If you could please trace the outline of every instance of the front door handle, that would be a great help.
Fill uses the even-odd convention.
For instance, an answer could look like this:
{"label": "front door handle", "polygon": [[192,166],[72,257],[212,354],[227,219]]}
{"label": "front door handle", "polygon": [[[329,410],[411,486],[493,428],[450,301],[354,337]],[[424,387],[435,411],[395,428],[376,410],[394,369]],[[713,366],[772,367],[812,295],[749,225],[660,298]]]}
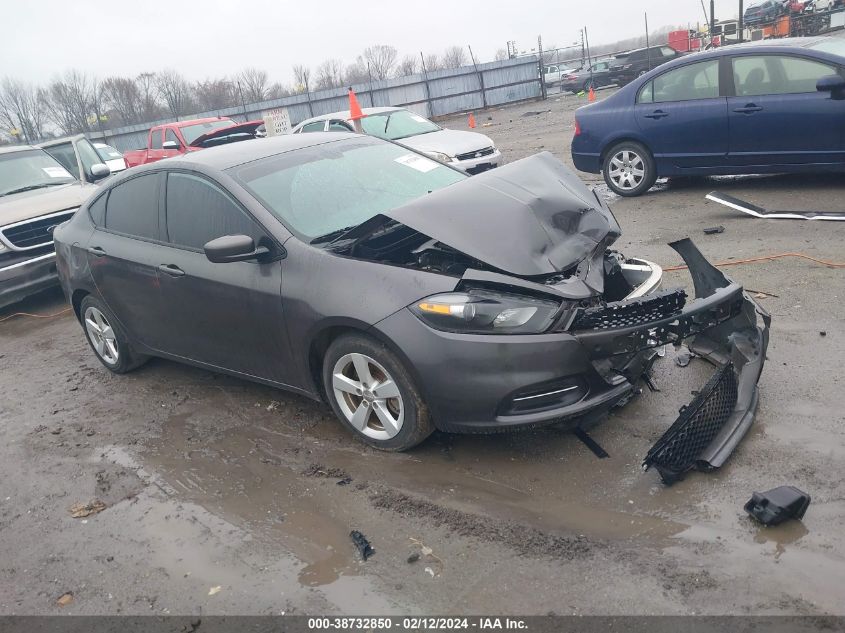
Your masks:
{"label": "front door handle", "polygon": [[669,113],[665,112],[661,110],[657,110],[653,112],[654,113],[643,115],[647,118],[657,120],[669,116]]}
{"label": "front door handle", "polygon": [[750,114],[756,112],[762,111],[763,107],[750,103],[743,107],[738,108],[734,109],[734,112],[739,113]]}
{"label": "front door handle", "polygon": [[86,249],[88,253],[97,257],[101,257],[106,255],[105,250],[100,247],[94,246],[95,247],[90,247]]}
{"label": "front door handle", "polygon": [[175,265],[169,264],[163,264],[158,267],[158,270],[164,273],[173,277],[180,277],[185,275],[185,273],[182,269]]}

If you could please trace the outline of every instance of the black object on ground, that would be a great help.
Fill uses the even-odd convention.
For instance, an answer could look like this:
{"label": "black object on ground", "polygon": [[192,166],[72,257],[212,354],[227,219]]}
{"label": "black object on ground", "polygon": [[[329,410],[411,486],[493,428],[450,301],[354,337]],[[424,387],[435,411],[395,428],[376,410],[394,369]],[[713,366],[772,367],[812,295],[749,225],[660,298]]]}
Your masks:
{"label": "black object on ground", "polygon": [[750,500],[745,504],[744,509],[754,518],[767,526],[774,526],[792,518],[800,520],[804,515],[811,501],[810,495],[792,486],[781,486],[762,493],[754,492]]}
{"label": "black object on ground", "polygon": [[720,226],[705,228],[704,227],[703,232],[708,235],[719,234],[723,233],[725,231],[725,227],[721,225]]}
{"label": "black object on ground", "polygon": [[410,555],[407,559],[407,563],[411,564],[416,562],[419,561],[420,557],[420,553],[416,552]]}
{"label": "black object on ground", "polygon": [[588,433],[578,426],[574,431],[574,435],[583,443],[599,458],[608,458],[609,454],[592,438],[590,437]]}
{"label": "black object on ground", "polygon": [[363,560],[365,561],[375,553],[375,551],[365,536],[359,530],[354,530],[349,533],[352,540],[359,552]]}

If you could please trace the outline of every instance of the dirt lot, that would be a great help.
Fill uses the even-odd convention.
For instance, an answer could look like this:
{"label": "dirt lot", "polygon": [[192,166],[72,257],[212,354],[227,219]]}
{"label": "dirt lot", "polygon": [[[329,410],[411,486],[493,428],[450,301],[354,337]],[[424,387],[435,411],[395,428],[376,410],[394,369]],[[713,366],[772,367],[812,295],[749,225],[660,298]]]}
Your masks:
{"label": "dirt lot", "polygon": [[[656,368],[657,393],[647,392],[591,431],[611,457],[600,461],[574,437],[554,428],[519,434],[490,436],[437,435],[407,454],[378,454],[351,440],[322,405],[282,392],[156,359],[129,376],[112,376],[98,363],[70,313],[48,319],[16,317],[0,323],[0,612],[7,614],[289,613],[740,614],[844,614],[845,558],[845,391],[843,381],[845,273],[795,258],[727,268],[727,273],[766,298],[758,299],[773,315],[769,358],[762,377],[760,410],[752,431],[721,472],[693,475],[669,489],[639,467],[642,457],[710,373],[703,361],[677,368],[672,349]],[[753,220],[704,201],[704,194],[716,188],[765,206],[841,210],[845,184],[840,176],[712,179],[676,187],[663,182],[642,199],[610,201],[625,232],[617,247],[668,266],[681,262],[665,243],[688,234],[714,262],[796,251],[829,260],[845,260],[842,224]],[[475,115],[510,161],[547,149],[567,162],[577,97],[552,98]],[[741,510],[751,492],[791,483],[814,497],[804,521],[770,529],[758,528]],[[62,296],[54,291],[7,310],[51,314],[64,308]],[[362,530],[377,552],[362,563],[348,536],[351,529]],[[107,508],[86,518],[71,518],[71,505],[101,499]],[[687,285],[684,273],[667,273],[665,285]],[[725,233],[706,237],[703,227],[725,225]],[[73,601],[61,608],[56,599],[70,591]],[[467,126],[463,117],[446,122],[459,129]]]}

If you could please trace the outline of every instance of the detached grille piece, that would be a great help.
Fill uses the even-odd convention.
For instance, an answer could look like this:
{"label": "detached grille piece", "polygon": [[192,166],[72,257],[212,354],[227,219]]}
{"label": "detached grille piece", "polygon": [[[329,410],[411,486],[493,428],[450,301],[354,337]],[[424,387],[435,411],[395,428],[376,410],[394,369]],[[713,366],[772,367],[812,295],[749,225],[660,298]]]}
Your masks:
{"label": "detached grille piece", "polygon": [[456,155],[457,161],[470,160],[477,158],[490,155],[494,153],[494,147],[489,147],[474,151]]}
{"label": "detached grille piece", "polygon": [[686,292],[682,289],[669,289],[634,300],[609,303],[605,305],[586,309],[577,317],[569,329],[576,331],[581,330],[601,330],[634,327],[648,324],[679,313],[685,305],[687,297]]}
{"label": "detached grille piece", "polygon": [[2,228],[3,235],[13,247],[20,249],[28,249],[51,244],[53,240],[52,233],[53,228],[71,218],[76,211],[73,210],[31,220]]}
{"label": "detached grille piece", "polygon": [[682,478],[685,473],[695,467],[699,456],[706,449],[719,433],[735,408],[737,401],[737,383],[733,365],[729,363],[714,374],[689,405],[682,407],[678,418],[650,450],[643,462],[643,469],[647,470],[654,465],[665,484],[671,484]]}

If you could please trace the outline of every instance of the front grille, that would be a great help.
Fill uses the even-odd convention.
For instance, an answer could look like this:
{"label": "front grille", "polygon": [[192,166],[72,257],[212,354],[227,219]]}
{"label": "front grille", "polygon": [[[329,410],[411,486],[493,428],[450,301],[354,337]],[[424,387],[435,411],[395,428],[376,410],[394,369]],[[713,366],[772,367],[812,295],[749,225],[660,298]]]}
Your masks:
{"label": "front grille", "polygon": [[714,374],[689,405],[682,407],[678,418],[649,451],[643,462],[643,467],[645,471],[654,465],[665,484],[671,484],[680,479],[686,472],[695,467],[699,456],[708,447],[724,426],[734,409],[737,401],[737,382],[733,366],[729,363]]}
{"label": "front grille", "polygon": [[470,160],[493,154],[495,150],[493,146],[461,154],[456,155],[456,159],[459,161]]}
{"label": "front grille", "polygon": [[605,305],[585,309],[578,315],[569,329],[574,331],[585,330],[605,330],[640,326],[657,321],[681,312],[686,302],[687,295],[683,289],[670,289],[628,301],[611,302]]}
{"label": "front grille", "polygon": [[58,213],[5,227],[0,231],[8,242],[14,247],[20,249],[28,249],[51,244],[53,240],[52,233],[53,228],[74,216],[75,210]]}

